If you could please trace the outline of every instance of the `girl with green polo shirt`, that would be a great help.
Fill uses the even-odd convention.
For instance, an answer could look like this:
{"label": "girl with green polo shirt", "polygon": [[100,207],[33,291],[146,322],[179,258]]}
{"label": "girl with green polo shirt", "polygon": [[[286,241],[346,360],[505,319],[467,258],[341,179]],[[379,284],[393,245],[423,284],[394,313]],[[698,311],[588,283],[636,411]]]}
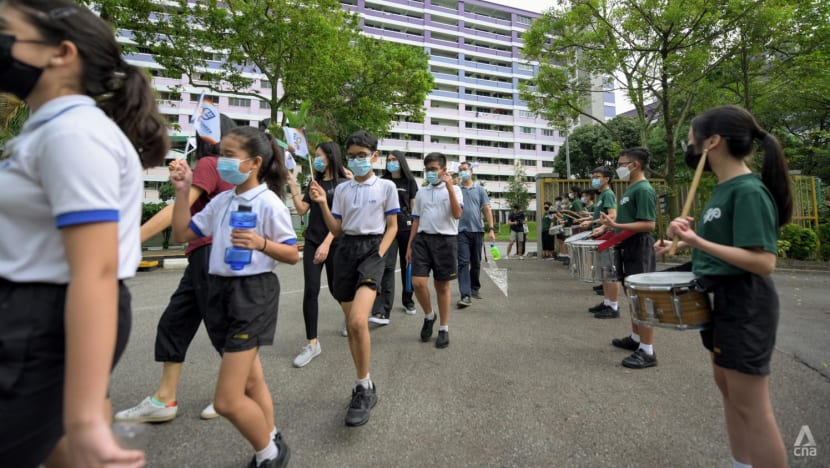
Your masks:
{"label": "girl with green polo shirt", "polygon": [[[685,162],[695,168],[704,153],[707,157],[706,166],[719,180],[698,222],[697,231],[691,228],[692,217],[678,218],[672,221],[667,233],[670,237],[679,236],[681,246],[692,248],[693,271],[714,293],[712,326],[701,333],[704,346],[711,352],[715,381],[722,394],[726,424],[735,467],[756,466],[788,466],[787,453],[778,428],[768,391],[769,365],[774,347],[779,311],[778,297],[770,276],[776,265],[778,231],[792,216],[792,196],[786,161],[778,140],[761,129],[750,112],[736,106],[723,106],[710,110],[692,120]],[[749,169],[745,159],[754,153],[757,140],[765,150],[760,178]],[[656,249],[659,254],[669,249],[667,244]]]}

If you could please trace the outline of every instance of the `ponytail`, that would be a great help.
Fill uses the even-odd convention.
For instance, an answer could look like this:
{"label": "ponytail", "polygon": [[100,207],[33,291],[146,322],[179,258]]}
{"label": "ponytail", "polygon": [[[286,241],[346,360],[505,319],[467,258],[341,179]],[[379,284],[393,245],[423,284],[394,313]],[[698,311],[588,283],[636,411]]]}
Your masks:
{"label": "ponytail", "polygon": [[[98,99],[98,105],[121,129],[136,149],[144,167],[155,167],[163,164],[166,155],[170,147],[166,123],[158,110],[155,97],[146,74],[136,67],[122,62],[122,71],[115,72],[115,76],[108,85],[114,89]],[[85,67],[84,76],[91,74]],[[89,84],[89,79],[84,78],[84,82]],[[90,94],[86,88],[86,94]]]}
{"label": "ponytail", "polygon": [[258,174],[259,180],[264,181],[269,187],[281,199],[285,199],[285,186],[287,182],[287,169],[285,165],[285,157],[284,150],[277,143],[275,139],[269,132],[264,132],[270,144],[272,151],[271,159],[265,158]]}
{"label": "ponytail", "polygon": [[710,109],[692,120],[691,126],[696,141],[701,141],[716,134],[723,138],[732,157],[743,159],[755,152],[755,141],[759,140],[764,150],[764,157],[760,178],[771,194],[777,206],[779,228],[790,221],[793,211],[793,200],[788,168],[780,143],[774,136],[761,129],[754,117],[746,110],[737,106],[729,105]]}
{"label": "ponytail", "polygon": [[154,94],[147,77],[143,71],[126,63],[123,59],[120,48],[109,25],[87,8],[69,0],[2,0],[8,5],[21,11],[27,21],[37,29],[47,44],[59,44],[63,41],[70,41],[75,44],[81,59],[82,71],[78,86],[82,93],[95,99],[102,110],[118,125],[134,146],[145,168],[162,165],[170,145],[165,121],[158,111]]}
{"label": "ponytail", "polygon": [[788,223],[792,217],[793,209],[793,201],[791,184],[788,167],[782,148],[777,138],[758,128],[754,135],[755,138],[760,140],[764,150],[763,164],[761,170],[761,179],[772,195],[776,203],[778,211],[778,223],[780,227]]}

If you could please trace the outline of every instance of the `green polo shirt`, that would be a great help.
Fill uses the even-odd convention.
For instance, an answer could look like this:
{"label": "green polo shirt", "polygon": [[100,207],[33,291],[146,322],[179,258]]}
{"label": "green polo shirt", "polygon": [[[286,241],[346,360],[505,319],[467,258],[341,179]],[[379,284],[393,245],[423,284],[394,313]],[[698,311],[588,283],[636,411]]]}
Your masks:
{"label": "green polo shirt", "polygon": [[595,221],[600,218],[600,213],[608,214],[608,209],[616,209],[616,197],[612,189],[608,188],[597,196],[594,207],[593,221]]}
{"label": "green polo shirt", "polygon": [[[656,218],[656,192],[648,180],[642,180],[628,187],[623,196],[620,200],[617,209],[616,223],[621,224],[626,224],[638,221],[654,221]],[[615,232],[620,233],[622,229]]]}
{"label": "green polo shirt", "polygon": [[[778,225],[778,216],[776,204],[771,194],[756,174],[744,174],[715,185],[711,196],[702,213],[701,218],[697,220],[697,235],[714,243],[744,248],[759,248],[777,255]],[[693,272],[698,275],[737,275],[746,271],[696,248],[692,253]]]}
{"label": "green polo shirt", "polygon": [[572,201],[570,205],[569,210],[577,213],[584,210],[584,205],[581,199],[576,199]]}

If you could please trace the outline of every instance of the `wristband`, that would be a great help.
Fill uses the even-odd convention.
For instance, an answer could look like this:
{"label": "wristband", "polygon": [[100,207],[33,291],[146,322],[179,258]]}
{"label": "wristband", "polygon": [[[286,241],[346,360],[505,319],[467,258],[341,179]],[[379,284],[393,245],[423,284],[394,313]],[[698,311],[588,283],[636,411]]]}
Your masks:
{"label": "wristband", "polygon": [[258,251],[263,252],[266,250],[267,244],[267,238],[263,238],[264,240],[263,247]]}

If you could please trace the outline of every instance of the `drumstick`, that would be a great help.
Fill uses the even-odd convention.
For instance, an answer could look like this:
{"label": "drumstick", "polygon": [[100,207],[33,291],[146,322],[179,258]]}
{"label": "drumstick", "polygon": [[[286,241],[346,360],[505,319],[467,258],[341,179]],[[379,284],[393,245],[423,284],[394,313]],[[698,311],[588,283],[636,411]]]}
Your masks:
{"label": "drumstick", "polygon": [[[697,187],[698,186],[706,163],[708,148],[703,150],[701,158],[696,168],[694,176],[689,190],[684,205],[681,215],[682,218],[686,218],[690,212],[694,199]],[[679,235],[675,234],[672,245],[668,253],[671,257],[675,255],[679,241]]]}

